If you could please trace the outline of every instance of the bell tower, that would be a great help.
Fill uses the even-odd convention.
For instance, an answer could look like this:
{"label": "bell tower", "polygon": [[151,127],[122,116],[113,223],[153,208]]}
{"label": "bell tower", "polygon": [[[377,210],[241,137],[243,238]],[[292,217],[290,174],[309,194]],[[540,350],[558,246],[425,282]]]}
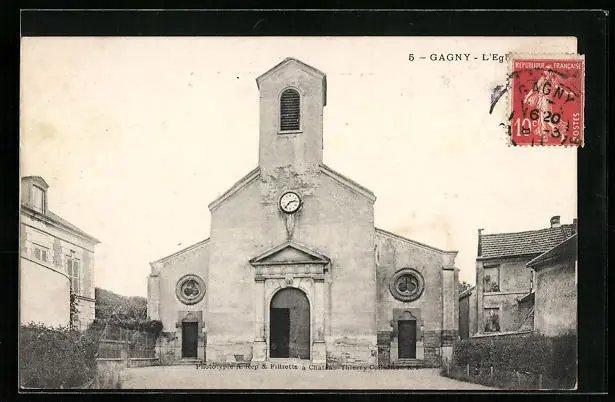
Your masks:
{"label": "bell tower", "polygon": [[326,104],[326,74],[294,58],[286,59],[256,79],[260,97],[260,128],[259,151],[259,166],[266,170],[290,166],[299,173],[322,164],[323,150],[323,109]]}

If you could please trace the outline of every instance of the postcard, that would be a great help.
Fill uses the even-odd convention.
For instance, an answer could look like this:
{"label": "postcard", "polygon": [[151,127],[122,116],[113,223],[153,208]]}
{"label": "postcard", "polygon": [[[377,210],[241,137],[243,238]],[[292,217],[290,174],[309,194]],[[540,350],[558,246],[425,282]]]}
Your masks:
{"label": "postcard", "polygon": [[577,385],[577,153],[592,134],[584,131],[585,63],[575,37],[510,36],[506,37],[106,37],[23,37],[21,43],[20,384],[24,388],[147,389],[501,390],[574,389]]}

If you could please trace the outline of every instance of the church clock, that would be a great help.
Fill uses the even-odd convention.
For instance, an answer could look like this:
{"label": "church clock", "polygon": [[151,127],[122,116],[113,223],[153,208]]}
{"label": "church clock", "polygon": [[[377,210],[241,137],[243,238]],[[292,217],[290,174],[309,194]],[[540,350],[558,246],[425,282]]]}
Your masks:
{"label": "church clock", "polygon": [[292,214],[298,211],[301,205],[301,199],[298,194],[292,191],[288,191],[283,194],[280,198],[279,205],[282,211],[288,214]]}

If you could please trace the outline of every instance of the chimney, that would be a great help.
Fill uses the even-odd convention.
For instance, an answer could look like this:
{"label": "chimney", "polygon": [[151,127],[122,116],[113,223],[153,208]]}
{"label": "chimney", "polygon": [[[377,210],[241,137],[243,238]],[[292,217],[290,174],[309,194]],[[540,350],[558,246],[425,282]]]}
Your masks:
{"label": "chimney", "polygon": [[479,258],[482,254],[482,238],[481,240],[482,231],[484,230],[483,228],[479,228],[478,231],[478,245],[477,256],[479,256]]}
{"label": "chimney", "polygon": [[561,227],[560,220],[560,216],[553,216],[550,220],[551,228]]}

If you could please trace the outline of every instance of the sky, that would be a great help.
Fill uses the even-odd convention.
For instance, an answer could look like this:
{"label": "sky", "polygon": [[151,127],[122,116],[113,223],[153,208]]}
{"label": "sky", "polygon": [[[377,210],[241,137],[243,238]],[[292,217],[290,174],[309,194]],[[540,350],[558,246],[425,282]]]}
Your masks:
{"label": "sky", "polygon": [[[121,294],[146,296],[149,263],[209,237],[210,215],[207,205],[258,164],[259,93],[254,79],[287,57],[295,57],[327,74],[327,104],[324,110],[324,163],[376,193],[375,220],[377,227],[446,250],[459,250],[456,260],[461,280],[474,284],[478,228],[489,234],[547,228],[551,217],[559,214],[563,223],[571,223],[577,208],[576,149],[556,147],[510,147],[501,125],[509,111],[506,96],[489,112],[492,90],[505,83],[508,65],[497,58],[509,52],[548,53],[576,52],[575,38],[323,37],[302,38],[155,37],[42,37],[21,39],[21,176],[40,175],[49,183],[48,208],[100,240],[95,253],[95,285]],[[445,61],[449,53],[460,54],[459,60]]]}

